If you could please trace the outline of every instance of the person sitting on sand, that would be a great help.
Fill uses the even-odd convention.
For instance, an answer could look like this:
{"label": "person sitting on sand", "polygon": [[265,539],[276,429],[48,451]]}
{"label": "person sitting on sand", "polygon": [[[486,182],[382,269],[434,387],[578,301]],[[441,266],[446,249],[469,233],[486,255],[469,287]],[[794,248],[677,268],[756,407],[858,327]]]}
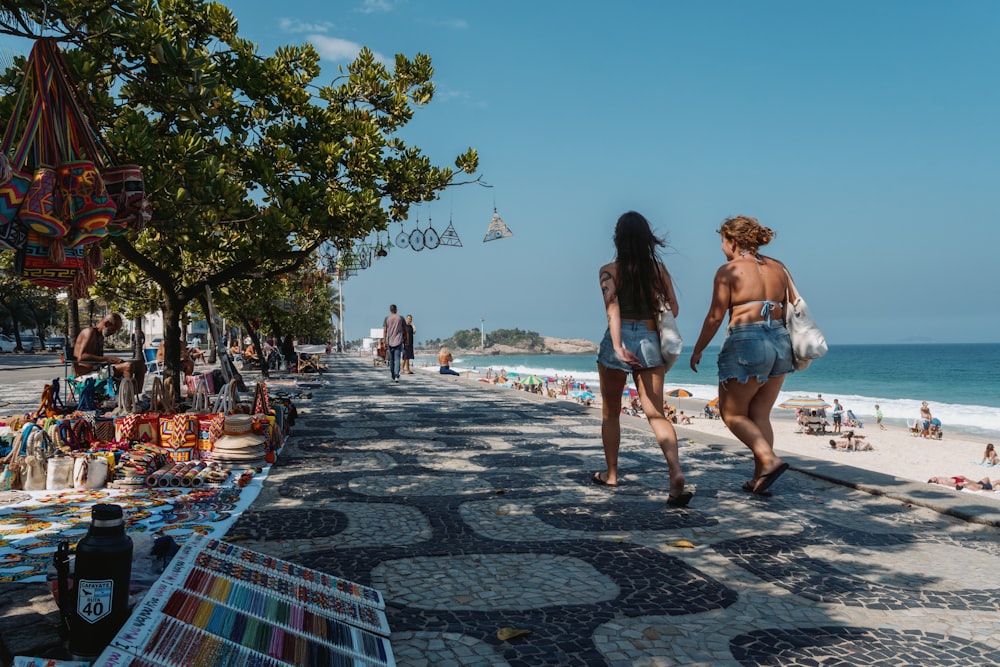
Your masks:
{"label": "person sitting on sand", "polygon": [[438,354],[439,370],[439,374],[459,376],[459,373],[450,368],[450,364],[453,360],[453,356],[448,347],[442,347]]}
{"label": "person sitting on sand", "polygon": [[988,443],[986,446],[981,464],[996,465],[1000,464],[1000,458],[995,449],[994,444]]}

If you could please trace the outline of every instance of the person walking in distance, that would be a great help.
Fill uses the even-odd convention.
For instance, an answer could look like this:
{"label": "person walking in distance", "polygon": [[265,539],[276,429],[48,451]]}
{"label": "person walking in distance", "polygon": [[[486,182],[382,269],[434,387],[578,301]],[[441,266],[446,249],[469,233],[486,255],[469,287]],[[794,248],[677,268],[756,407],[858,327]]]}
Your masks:
{"label": "person walking in distance", "polygon": [[407,315],[405,319],[404,330],[404,339],[402,353],[401,373],[413,374],[411,367],[411,362],[414,358],[414,343],[415,329],[412,324],[413,320],[412,315]]}
{"label": "person walking in distance", "polygon": [[397,306],[393,303],[390,307],[390,313],[385,319],[383,325],[383,336],[387,350],[387,360],[393,382],[398,382],[404,338],[405,321],[397,312]]}

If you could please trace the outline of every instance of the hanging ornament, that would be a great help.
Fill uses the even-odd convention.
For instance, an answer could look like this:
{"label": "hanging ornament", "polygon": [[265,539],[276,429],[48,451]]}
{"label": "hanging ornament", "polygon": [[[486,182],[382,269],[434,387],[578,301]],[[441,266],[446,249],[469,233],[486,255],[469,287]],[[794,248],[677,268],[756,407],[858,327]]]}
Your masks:
{"label": "hanging ornament", "polygon": [[395,240],[395,245],[401,248],[407,248],[409,245],[409,237],[405,230],[405,226],[397,236]]}
{"label": "hanging ornament", "polygon": [[368,268],[371,266],[372,258],[372,248],[366,243],[361,243],[354,251],[354,253],[357,258],[359,268],[363,270]]}
{"label": "hanging ornament", "polygon": [[432,225],[432,220],[430,214],[428,214],[428,221],[429,225],[428,229],[423,232],[423,242],[425,247],[432,250],[438,247],[440,243],[440,237]]}
{"label": "hanging ornament", "polygon": [[450,218],[449,224],[441,235],[440,240],[441,245],[457,247],[461,247],[463,246]]}
{"label": "hanging ornament", "polygon": [[409,246],[415,251],[420,252],[424,247],[424,242],[423,233],[420,229],[419,211],[418,210],[416,223],[416,227],[410,234],[408,238]]}
{"label": "hanging ornament", "polygon": [[513,236],[513,233],[498,214],[495,207],[494,212],[488,229],[483,241],[484,243],[507,237]]}

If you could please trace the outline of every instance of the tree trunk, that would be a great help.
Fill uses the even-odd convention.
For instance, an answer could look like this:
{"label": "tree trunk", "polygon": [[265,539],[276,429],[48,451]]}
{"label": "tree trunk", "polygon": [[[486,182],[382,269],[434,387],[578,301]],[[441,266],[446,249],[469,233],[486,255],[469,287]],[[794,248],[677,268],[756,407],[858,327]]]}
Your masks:
{"label": "tree trunk", "polygon": [[164,354],[164,377],[172,380],[174,399],[179,403],[180,399],[181,377],[180,356],[181,350],[181,339],[180,316],[183,309],[183,304],[179,304],[177,296],[164,290],[164,298],[162,314],[164,330],[163,334]]}
{"label": "tree trunk", "polygon": [[253,329],[248,319],[242,313],[239,316],[250,335],[253,346],[258,358],[263,378],[269,378],[266,361],[264,358],[263,351],[259,335],[257,331]]}
{"label": "tree trunk", "polygon": [[67,317],[67,323],[70,346],[72,349],[81,330],[79,316],[79,300],[70,296],[68,300]]}

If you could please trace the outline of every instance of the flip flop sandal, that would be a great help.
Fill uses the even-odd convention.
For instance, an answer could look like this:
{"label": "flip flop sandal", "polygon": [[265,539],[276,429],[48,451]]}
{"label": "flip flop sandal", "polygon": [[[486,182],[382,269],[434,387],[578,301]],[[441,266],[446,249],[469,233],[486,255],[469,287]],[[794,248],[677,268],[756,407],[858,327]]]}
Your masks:
{"label": "flip flop sandal", "polygon": [[788,463],[783,463],[771,472],[760,476],[756,486],[752,492],[758,495],[761,495],[766,492],[769,488],[789,467]]}
{"label": "flip flop sandal", "polygon": [[618,486],[618,484],[609,484],[606,480],[601,478],[601,472],[594,472],[590,482],[600,486],[605,486],[613,488]]}
{"label": "flip flop sandal", "polygon": [[[743,491],[749,494],[754,494],[754,488],[755,480],[749,480],[742,485],[741,488]],[[770,497],[772,494],[768,491],[763,491],[765,492],[755,494],[764,497]]]}
{"label": "flip flop sandal", "polygon": [[676,497],[668,496],[666,503],[672,507],[682,508],[687,507],[694,494],[691,492],[685,492]]}

